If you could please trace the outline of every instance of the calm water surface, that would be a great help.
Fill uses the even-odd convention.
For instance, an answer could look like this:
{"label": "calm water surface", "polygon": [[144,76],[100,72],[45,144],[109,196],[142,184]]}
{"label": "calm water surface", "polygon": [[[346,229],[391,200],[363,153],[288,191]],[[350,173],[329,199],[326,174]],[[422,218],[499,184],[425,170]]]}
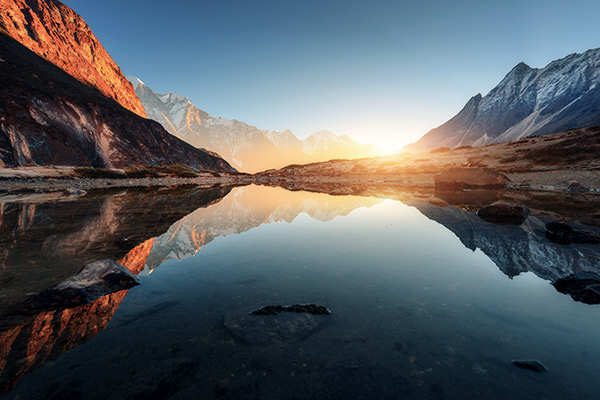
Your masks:
{"label": "calm water surface", "polygon": [[[559,246],[543,239],[543,220],[532,216],[522,227],[502,227],[483,222],[475,214],[453,207],[440,207],[427,203],[286,191],[282,189],[252,186],[217,192],[180,216],[164,217],[164,230],[146,238],[139,236],[133,249],[105,244],[110,240],[118,244],[148,227],[131,222],[121,234],[117,227],[131,205],[116,197],[99,200],[78,232],[95,232],[95,237],[66,255],[71,259],[96,246],[92,258],[99,259],[104,243],[108,255],[140,273],[141,286],[105,297],[83,308],[37,315],[33,320],[5,322],[2,334],[2,377],[7,399],[201,398],[206,399],[443,399],[486,398],[553,399],[596,398],[599,391],[600,307],[579,303],[553,289],[550,280],[599,265],[598,246]],[[291,315],[287,321],[290,331],[252,321],[246,314],[265,305],[286,305],[313,302],[331,309],[331,316]],[[4,256],[5,269],[42,264],[35,256],[20,250]],[[547,366],[547,372],[540,373],[519,369],[510,362],[516,359],[535,359]],[[60,205],[55,202],[38,224],[56,224],[52,217]],[[24,245],[12,234],[11,251]],[[153,210],[142,201],[134,210]],[[84,236],[69,236],[74,243]],[[18,294],[19,287],[4,288]]]}

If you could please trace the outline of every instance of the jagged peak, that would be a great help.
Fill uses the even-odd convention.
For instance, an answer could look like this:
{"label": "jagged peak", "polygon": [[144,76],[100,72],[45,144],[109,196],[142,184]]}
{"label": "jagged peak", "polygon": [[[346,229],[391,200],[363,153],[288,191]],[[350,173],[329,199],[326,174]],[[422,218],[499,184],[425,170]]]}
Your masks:
{"label": "jagged peak", "polygon": [[139,85],[140,86],[146,86],[144,82],[142,80],[135,76],[128,75],[126,78],[129,82],[131,82],[134,87],[134,89],[137,89]]}
{"label": "jagged peak", "polygon": [[468,109],[473,107],[477,107],[483,98],[482,94],[480,93],[475,94],[477,95],[472,96],[463,108],[463,110]]}
{"label": "jagged peak", "polygon": [[534,69],[527,64],[525,62],[521,61],[505,76],[509,77],[517,75],[521,75]]}
{"label": "jagged peak", "polygon": [[307,139],[319,140],[337,138],[339,137],[332,132],[328,130],[321,130],[319,131],[314,133],[310,135]]}
{"label": "jagged peak", "polygon": [[167,92],[169,93],[161,94],[157,94],[157,96],[163,103],[180,102],[186,102],[191,104],[191,100],[188,97],[171,92]]}

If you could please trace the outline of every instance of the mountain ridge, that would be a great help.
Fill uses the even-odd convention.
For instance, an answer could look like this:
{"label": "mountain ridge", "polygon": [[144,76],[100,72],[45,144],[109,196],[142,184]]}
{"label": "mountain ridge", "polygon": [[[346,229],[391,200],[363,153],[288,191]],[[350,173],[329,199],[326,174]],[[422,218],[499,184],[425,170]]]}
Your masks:
{"label": "mountain ridge", "polygon": [[104,95],[117,101],[124,107],[142,117],[146,116],[143,108],[132,86],[127,80],[119,67],[104,48],[82,17],[58,0],[0,0],[0,26],[13,38],[35,53],[51,62],[81,82],[99,90]]}
{"label": "mountain ridge", "polygon": [[105,96],[98,90],[81,82],[54,64],[33,52],[5,33],[0,32],[0,53],[2,57],[0,64],[0,167],[12,167],[30,164],[41,165],[65,165],[122,168],[133,165],[164,165],[180,163],[201,169],[225,171],[235,171],[226,161],[205,150],[198,149],[172,136],[156,122],[143,118],[124,108],[115,100]]}
{"label": "mountain ridge", "polygon": [[479,146],[517,140],[527,137],[545,135],[576,128],[586,128],[600,125],[600,48],[589,50],[583,53],[574,53],[549,63],[544,68],[533,68],[523,62],[518,63],[486,96],[477,95],[472,97],[458,114],[442,125],[431,130],[415,143],[404,146],[403,151],[422,152],[441,147]]}
{"label": "mountain ridge", "polygon": [[149,118],[154,119],[173,135],[195,146],[214,150],[228,160],[238,169],[247,172],[257,172],[292,164],[298,164],[340,158],[358,158],[382,154],[381,150],[372,145],[356,143],[345,135],[338,136],[329,131],[322,130],[311,135],[303,140],[298,139],[290,130],[278,131],[264,130],[237,120],[215,117],[196,107],[188,97],[170,92],[162,94],[155,92],[138,77],[128,76]]}

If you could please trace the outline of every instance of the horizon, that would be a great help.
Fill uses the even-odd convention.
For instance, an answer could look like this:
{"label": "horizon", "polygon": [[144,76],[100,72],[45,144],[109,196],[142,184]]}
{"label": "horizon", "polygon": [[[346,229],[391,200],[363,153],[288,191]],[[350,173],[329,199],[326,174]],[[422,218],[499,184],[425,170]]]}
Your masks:
{"label": "horizon", "polygon": [[313,1],[286,5],[268,1],[250,4],[234,1],[212,4],[190,4],[180,0],[167,5],[152,1],[122,3],[111,0],[100,3],[68,0],[66,4],[83,17],[126,75],[138,77],[157,93],[173,92],[187,97],[200,109],[215,117],[238,120],[263,130],[282,131],[289,129],[301,140],[322,129],[349,136],[357,142],[376,144],[389,152],[398,150],[456,115],[469,99],[478,93],[486,95],[519,61],[538,69],[557,59],[598,47],[599,26],[578,22],[579,9],[600,10],[600,5],[587,0],[567,5],[556,2],[529,1],[525,4],[512,1],[499,4],[481,4],[468,1],[452,4],[435,1],[417,4],[401,4],[385,1],[368,4],[334,1],[323,4]]}

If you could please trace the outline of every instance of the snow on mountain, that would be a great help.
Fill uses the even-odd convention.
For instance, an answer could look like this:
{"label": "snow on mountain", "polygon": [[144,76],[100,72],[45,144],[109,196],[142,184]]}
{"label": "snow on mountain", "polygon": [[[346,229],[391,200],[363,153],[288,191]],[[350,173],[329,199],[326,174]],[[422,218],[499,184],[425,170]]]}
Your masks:
{"label": "snow on mountain", "polygon": [[511,70],[499,84],[483,97],[479,94],[473,97],[456,116],[441,126],[430,131],[416,143],[406,146],[403,150],[416,152],[431,150],[438,147],[455,147],[467,145],[480,146],[495,143],[517,140],[529,136],[536,136],[554,133],[568,129],[589,127],[600,124],[600,49],[594,49],[581,54],[572,54],[562,59],[555,60],[542,69],[532,68],[524,63],[520,63]]}
{"label": "snow on mountain", "polygon": [[252,173],[274,168],[278,168],[291,164],[324,161],[335,158],[355,158],[380,155],[381,151],[375,146],[356,143],[346,136],[339,136],[327,131],[317,132],[302,142],[290,131],[274,131],[262,130],[240,121],[214,117],[194,106],[189,98],[174,93],[158,94],[136,77],[128,77],[135,89],[149,118],[158,121],[171,134],[197,147],[206,148],[216,152],[239,170]]}
{"label": "snow on mountain", "polygon": [[272,143],[279,149],[287,150],[294,149],[298,149],[302,148],[302,143],[289,129],[284,131],[265,131],[265,134]]}

